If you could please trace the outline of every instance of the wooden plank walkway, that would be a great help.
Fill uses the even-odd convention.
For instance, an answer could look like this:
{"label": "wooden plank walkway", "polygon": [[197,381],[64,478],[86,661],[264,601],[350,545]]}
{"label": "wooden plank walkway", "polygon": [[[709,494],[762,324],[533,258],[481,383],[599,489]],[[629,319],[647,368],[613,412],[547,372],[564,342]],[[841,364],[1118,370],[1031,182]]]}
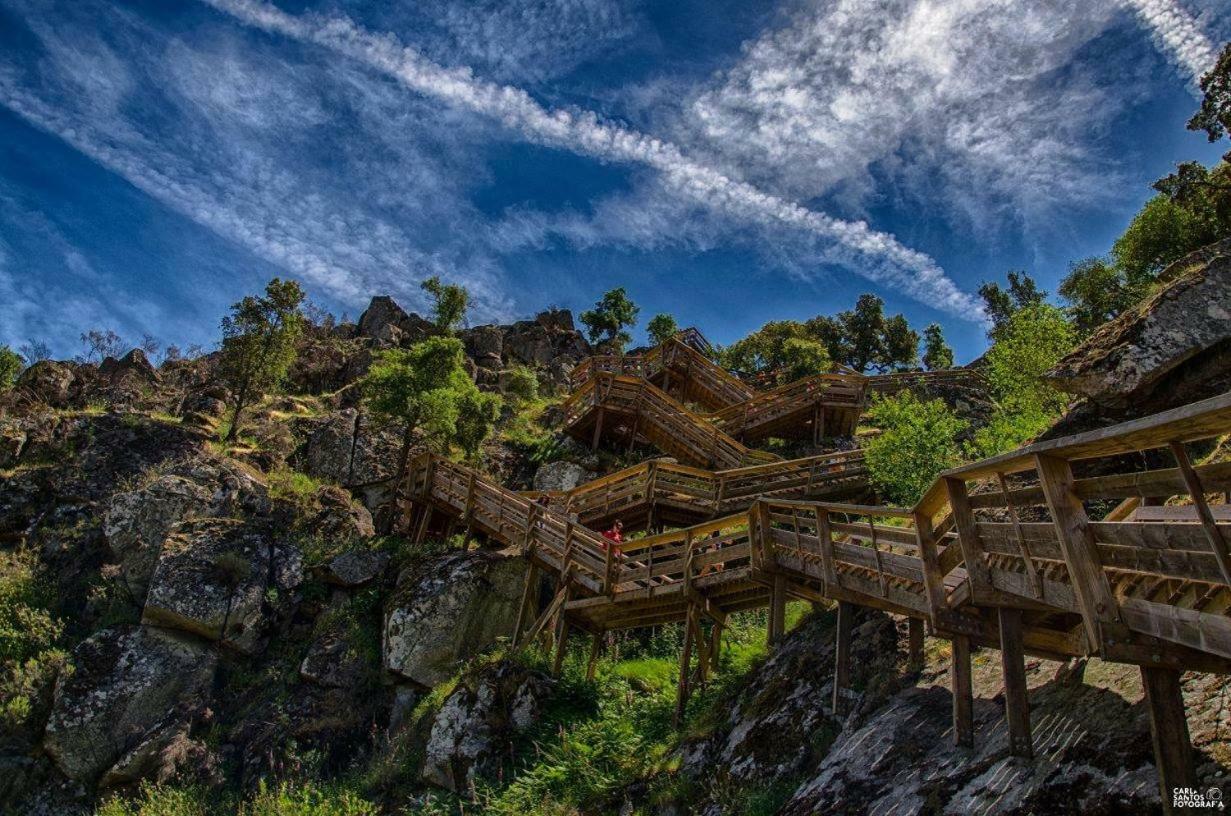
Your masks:
{"label": "wooden plank walkway", "polygon": [[[650,462],[542,503],[503,488],[464,467],[430,455],[417,459],[404,492],[417,507],[407,524],[421,534],[436,511],[507,545],[520,546],[534,565],[555,578],[558,593],[547,610],[527,609],[517,635],[574,627],[598,636],[607,631],[671,622],[685,623],[688,651],[698,654],[698,668],[681,667],[681,700],[712,660],[714,634],[736,610],[769,607],[772,638],[781,637],[782,606],[791,598],[864,606],[926,622],[933,635],[954,641],[955,741],[970,745],[969,646],[1000,648],[1005,668],[1007,717],[1013,753],[1031,754],[1029,713],[1020,663],[1027,654],[1056,659],[1093,656],[1143,667],[1168,811],[1171,787],[1193,784],[1192,767],[1173,758],[1190,755],[1178,683],[1181,670],[1231,673],[1231,525],[1224,505],[1208,503],[1231,489],[1231,463],[1197,464],[1194,448],[1231,432],[1231,393],[1148,418],[1035,445],[943,473],[914,508],[898,508],[785,498],[774,493],[812,467],[805,460],[717,473]],[[719,517],[627,542],[616,553],[582,518],[605,519],[604,496],[659,498],[683,494],[698,512],[718,513]],[[1175,466],[1143,470],[1143,451],[1157,451],[1172,458]],[[716,493],[718,484],[740,485],[740,508]],[[1129,512],[1093,513],[1127,501],[1142,505]],[[672,482],[660,495],[650,477]]]}
{"label": "wooden plank walkway", "polygon": [[[866,404],[867,378],[857,374],[822,374],[762,392],[755,391],[679,339],[672,339],[643,356],[591,357],[579,364],[572,377],[576,389],[563,406],[565,431],[595,448],[603,438],[629,446],[641,438],[681,461],[697,467],[732,468],[771,461],[777,457],[749,448],[747,444],[771,437],[811,439],[818,444],[822,438],[851,435]],[[684,403],[702,406],[705,410],[699,413]]]}

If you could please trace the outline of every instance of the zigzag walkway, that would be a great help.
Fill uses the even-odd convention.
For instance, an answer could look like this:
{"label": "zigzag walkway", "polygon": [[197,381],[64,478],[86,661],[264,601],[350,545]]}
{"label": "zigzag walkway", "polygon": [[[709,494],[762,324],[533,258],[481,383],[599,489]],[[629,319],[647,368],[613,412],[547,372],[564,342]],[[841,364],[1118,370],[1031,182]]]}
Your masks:
{"label": "zigzag walkway", "polygon": [[[867,377],[855,374],[822,374],[758,393],[675,337],[642,356],[591,357],[579,365],[572,379],[577,388],[564,404],[566,432],[596,447],[603,437],[616,438],[631,446],[639,436],[680,460],[696,466],[730,468],[770,461],[776,457],[748,448],[745,443],[771,437],[811,437],[814,443],[827,436],[852,435],[865,403]],[[707,413],[696,413],[679,400],[686,400],[712,409]],[[673,384],[679,399],[670,394]]]}
{"label": "zigzag walkway", "polygon": [[[1181,670],[1231,673],[1231,527],[1206,495],[1231,489],[1231,463],[1193,465],[1188,445],[1231,433],[1231,394],[1113,427],[1038,444],[943,473],[914,508],[898,508],[759,497],[741,512],[626,543],[618,556],[599,534],[561,512],[489,482],[466,468],[429,456],[415,461],[407,492],[419,506],[418,534],[422,536],[434,507],[504,543],[522,547],[533,564],[515,634],[523,643],[552,630],[558,667],[570,626],[593,634],[592,658],[605,631],[676,621],[685,623],[685,646],[681,661],[680,706],[697,678],[705,678],[727,615],[740,610],[768,606],[771,639],[782,637],[787,598],[839,602],[834,709],[843,708],[850,671],[850,639],[855,605],[909,617],[912,653],[921,653],[924,624],[953,645],[954,740],[966,746],[973,742],[970,648],[973,644],[1001,649],[1010,750],[1018,756],[1032,755],[1032,738],[1024,668],[1024,654],[1060,659],[1092,656],[1142,667],[1165,811],[1171,812],[1171,788],[1196,784],[1180,686]],[[1146,457],[1124,455],[1166,450],[1176,467],[1134,470]],[[1144,505],[1097,522],[1087,509],[1118,501]],[[546,610],[537,610],[539,572],[553,576],[557,590]],[[1156,508],[1176,498],[1185,504]]]}

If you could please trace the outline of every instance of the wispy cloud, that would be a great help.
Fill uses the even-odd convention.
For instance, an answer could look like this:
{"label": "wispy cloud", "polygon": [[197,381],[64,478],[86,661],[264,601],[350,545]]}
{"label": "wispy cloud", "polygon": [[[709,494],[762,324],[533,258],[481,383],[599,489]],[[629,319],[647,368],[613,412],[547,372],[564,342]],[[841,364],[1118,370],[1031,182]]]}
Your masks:
{"label": "wispy cloud", "polygon": [[[380,121],[379,131],[365,132],[361,155],[349,156],[344,145],[333,152],[332,161],[356,175],[362,189],[341,193],[292,148],[299,141],[312,144],[325,117],[312,70],[295,70],[278,60],[264,60],[221,39],[199,48],[179,39],[165,41],[133,19],[121,22],[109,35],[124,40],[124,56],[101,40],[68,24],[52,26],[35,19],[29,24],[45,50],[37,77],[10,66],[0,66],[0,104],[32,125],[55,136],[164,205],[298,277],[316,291],[344,304],[359,308],[374,293],[391,292],[412,308],[423,305],[417,282],[430,273],[464,281],[476,297],[478,318],[503,319],[512,314],[495,259],[458,244],[431,248],[404,230],[439,216],[430,205],[406,204],[407,196],[447,208],[458,201],[438,172],[442,159],[428,151],[402,156],[415,148],[411,133],[422,134],[404,108],[382,108],[380,82],[342,72],[330,73],[358,128]],[[398,224],[378,214],[372,204],[400,197]],[[154,117],[145,107],[151,100],[137,89],[157,88],[159,109]],[[378,161],[370,155],[383,137],[390,140]]]}
{"label": "wispy cloud", "polygon": [[1195,87],[1196,83],[1204,73],[1214,66],[1217,59],[1217,52],[1214,45],[1194,18],[1183,6],[1173,0],[1124,0],[1125,5],[1131,8],[1152,33],[1161,46]]}
{"label": "wispy cloud", "polygon": [[977,301],[954,284],[931,258],[901,244],[893,236],[873,230],[864,222],[837,219],[762,190],[687,157],[675,144],[607,121],[589,111],[545,107],[521,89],[479,79],[468,69],[445,69],[391,35],[368,32],[344,17],[291,16],[265,3],[242,0],[202,0],[208,4],[248,24],[304,42],[317,44],[396,78],[409,89],[453,106],[491,117],[528,140],[605,160],[641,164],[659,172],[675,193],[755,223],[793,227],[839,246],[838,258],[856,272],[962,319],[980,319],[983,313]]}
{"label": "wispy cloud", "polygon": [[1006,222],[1037,228],[1061,207],[1094,205],[1113,188],[1111,162],[1097,150],[1097,136],[1123,104],[1124,88],[1133,86],[1131,66],[1114,93],[1105,88],[1110,76],[1081,65],[1081,51],[1117,20],[1114,4],[1046,0],[1024,3],[999,0],[804,0],[787,23],[746,44],[742,58],[695,94],[673,126],[675,137],[731,174],[801,200],[826,196],[857,211],[870,202],[923,206],[985,235]]}

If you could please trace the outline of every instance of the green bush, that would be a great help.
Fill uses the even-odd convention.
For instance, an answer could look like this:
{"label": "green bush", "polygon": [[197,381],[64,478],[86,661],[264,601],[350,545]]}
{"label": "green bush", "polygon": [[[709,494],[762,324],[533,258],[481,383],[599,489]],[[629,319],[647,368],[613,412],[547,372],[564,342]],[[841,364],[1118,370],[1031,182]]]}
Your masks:
{"label": "green bush", "polygon": [[0,345],[0,391],[6,390],[12,386],[23,369],[24,365],[22,357],[6,345]]}
{"label": "green bush", "polygon": [[873,482],[886,500],[902,506],[912,506],[941,472],[961,462],[960,448],[956,438],[968,425],[960,419],[940,400],[921,402],[908,390],[894,396],[876,399],[869,413],[870,420],[882,431],[865,445],[867,464]]}
{"label": "green bush", "polygon": [[137,796],[131,799],[116,797],[105,802],[95,811],[95,816],[210,816],[210,812],[205,803],[211,799],[210,795],[194,787],[179,788],[145,783],[141,788]]}
{"label": "green bush", "polygon": [[534,371],[525,365],[516,365],[504,373],[504,392],[513,406],[519,406],[525,403],[533,402],[538,399],[538,378]]}

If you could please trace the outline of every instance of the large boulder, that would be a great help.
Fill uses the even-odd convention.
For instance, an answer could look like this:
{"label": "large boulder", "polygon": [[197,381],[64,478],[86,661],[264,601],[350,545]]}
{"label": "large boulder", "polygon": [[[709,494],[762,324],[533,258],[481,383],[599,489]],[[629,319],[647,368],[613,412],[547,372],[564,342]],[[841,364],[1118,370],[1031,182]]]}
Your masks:
{"label": "large boulder", "polygon": [[1162,275],[1169,283],[1138,305],[1098,329],[1075,350],[1061,360],[1046,376],[1058,387],[1113,410],[1131,407],[1134,414],[1154,412],[1217,394],[1231,387],[1231,239],[1196,252],[1172,265]]}
{"label": "large boulder", "polygon": [[383,661],[388,671],[426,687],[433,686],[451,677],[459,662],[478,653],[501,637],[510,637],[520,600],[526,567],[525,559],[507,552],[474,551],[458,553],[433,562],[422,572],[400,577],[398,590],[386,610],[383,638]]}
{"label": "large boulder", "polygon": [[307,421],[307,439],[296,455],[299,468],[310,475],[329,480],[348,487],[360,487],[389,479],[394,475],[400,451],[400,440],[396,432],[375,427],[368,416],[353,408],[349,408],[328,415],[320,419]]}
{"label": "large boulder", "polygon": [[858,608],[852,640],[853,681],[848,689],[845,716],[836,716],[832,711],[835,613],[817,613],[803,621],[752,676],[731,706],[725,722],[708,738],[684,744],[681,770],[692,779],[710,779],[715,768],[722,768],[730,783],[764,786],[789,780],[814,767],[828,747],[827,742],[843,728],[845,721],[856,721],[882,703],[893,687],[871,681],[875,678],[900,676],[904,660],[895,623],[886,614]]}
{"label": "large boulder", "polygon": [[557,461],[546,463],[539,467],[534,476],[533,483],[533,489],[537,491],[567,491],[595,478],[595,472],[586,468],[579,464],[567,461]]}
{"label": "large boulder", "polygon": [[302,554],[295,548],[279,540],[272,528],[235,519],[208,519],[184,522],[167,539],[149,585],[142,621],[148,623],[187,631],[247,653],[256,652],[266,625],[290,592],[303,581]]}
{"label": "large boulder", "polygon": [[44,734],[43,749],[71,780],[91,784],[129,750],[143,743],[151,730],[165,723],[167,715],[180,706],[194,706],[208,693],[216,661],[214,653],[201,640],[151,627],[120,627],[93,635],[74,650],[72,658],[73,670],[62,675],[56,685],[53,708]]}
{"label": "large boulder", "polygon": [[76,367],[71,364],[47,360],[36,362],[23,371],[17,381],[16,385],[32,395],[38,400],[54,408],[68,408],[80,394],[82,383]]}
{"label": "large boulder", "polygon": [[478,778],[494,778],[499,770],[502,759],[507,756],[514,736],[535,724],[539,719],[545,699],[554,685],[547,676],[508,660],[502,660],[463,679],[445,701],[433,720],[421,772],[422,781],[462,794],[471,793]]}
{"label": "large boulder", "polygon": [[842,733],[822,763],[779,812],[787,816],[821,813],[967,814],[992,813],[1019,816],[1042,813],[1082,813],[1151,814],[1160,812],[1159,787],[1151,760],[1150,737],[1140,709],[1110,690],[1083,685],[1054,683],[1031,693],[1035,714],[1035,761],[1022,761],[1010,757],[1002,704],[989,699],[976,699],[974,707],[974,751],[956,746],[952,739],[952,695],[942,687],[912,688],[898,695],[859,727]]}
{"label": "large boulder", "polygon": [[499,370],[502,366],[504,341],[503,332],[499,326],[491,325],[484,325],[469,330],[463,334],[463,341],[467,352],[479,368]]}
{"label": "large boulder", "polygon": [[139,348],[134,348],[121,358],[106,357],[99,367],[99,374],[110,383],[115,384],[122,380],[130,378],[139,380],[149,384],[157,384],[161,378],[143,350]]}
{"label": "large boulder", "polygon": [[137,602],[144,601],[149,580],[159,559],[165,539],[177,524],[190,518],[220,516],[263,515],[270,510],[267,488],[242,469],[229,462],[202,457],[176,466],[147,484],[132,490],[117,493],[111,497],[104,516],[103,529],[128,591]]}
{"label": "large boulder", "polygon": [[389,347],[409,344],[421,340],[435,332],[435,327],[428,321],[414,314],[407,314],[390,296],[377,296],[372,299],[369,306],[360,317],[356,330],[360,336],[370,338],[377,347]]}

